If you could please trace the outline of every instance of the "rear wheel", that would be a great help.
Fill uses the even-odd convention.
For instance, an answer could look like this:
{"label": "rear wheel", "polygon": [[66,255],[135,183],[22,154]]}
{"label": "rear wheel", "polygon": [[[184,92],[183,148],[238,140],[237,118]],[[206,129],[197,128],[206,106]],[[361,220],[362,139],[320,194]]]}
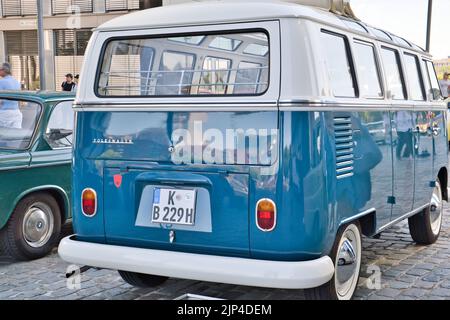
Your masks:
{"label": "rear wheel", "polygon": [[333,278],[327,283],[317,288],[305,290],[305,295],[308,300],[350,300],[355,292],[358,283],[361,264],[362,241],[359,223],[352,223],[341,228],[337,236],[332,250],[331,257],[334,261],[335,271]]}
{"label": "rear wheel", "polygon": [[437,180],[434,188],[429,207],[424,210],[420,213],[413,216],[408,219],[409,228],[411,236],[416,243],[426,245],[435,243],[439,237],[442,223],[443,209],[443,201],[441,185],[439,180]]}
{"label": "rear wheel", "polygon": [[52,196],[46,193],[36,193],[25,197],[18,203],[11,216],[7,224],[0,232],[0,242],[3,254],[17,260],[29,260],[41,258],[49,253],[57,243],[60,234],[61,226],[61,215],[58,203]]}
{"label": "rear wheel", "polygon": [[159,285],[165,282],[168,278],[166,277],[150,275],[138,273],[123,271],[118,271],[123,280],[129,284],[133,286],[143,288],[154,287]]}

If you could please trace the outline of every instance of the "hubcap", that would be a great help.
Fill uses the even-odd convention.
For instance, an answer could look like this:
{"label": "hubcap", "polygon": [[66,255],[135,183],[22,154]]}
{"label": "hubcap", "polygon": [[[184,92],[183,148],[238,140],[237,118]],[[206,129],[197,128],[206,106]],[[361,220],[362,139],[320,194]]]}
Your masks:
{"label": "hubcap", "polygon": [[438,235],[440,231],[442,219],[443,206],[442,195],[440,184],[436,181],[436,185],[433,191],[432,197],[430,203],[430,218],[431,228],[434,235]]}
{"label": "hubcap", "polygon": [[359,272],[361,260],[361,241],[359,229],[354,225],[350,225],[344,232],[340,241],[335,264],[335,284],[336,292],[340,300],[341,299],[350,299],[356,287],[359,277]]}
{"label": "hubcap", "polygon": [[357,261],[356,254],[352,244],[349,239],[345,239],[342,245],[338,254],[337,266],[336,273],[337,278],[340,283],[344,283],[351,279],[355,272],[357,265]]}
{"label": "hubcap", "polygon": [[44,246],[48,241],[53,233],[54,225],[54,221],[52,212],[50,207],[43,203],[36,203],[30,206],[25,214],[23,222],[23,233],[26,243],[32,247],[37,248]]}

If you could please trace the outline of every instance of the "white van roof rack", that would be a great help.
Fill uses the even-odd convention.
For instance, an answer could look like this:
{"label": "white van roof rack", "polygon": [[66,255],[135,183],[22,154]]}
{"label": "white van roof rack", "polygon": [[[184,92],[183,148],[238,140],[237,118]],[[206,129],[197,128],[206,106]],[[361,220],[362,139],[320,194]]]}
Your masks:
{"label": "white van roof rack", "polygon": [[359,20],[354,13],[352,9],[350,4],[350,0],[283,0],[281,1],[295,3],[303,5],[312,6],[324,9],[339,15],[354,19]]}

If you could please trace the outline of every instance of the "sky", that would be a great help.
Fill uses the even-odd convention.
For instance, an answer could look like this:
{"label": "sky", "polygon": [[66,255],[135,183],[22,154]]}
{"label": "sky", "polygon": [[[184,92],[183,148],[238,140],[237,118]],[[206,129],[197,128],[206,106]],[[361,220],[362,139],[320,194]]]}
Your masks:
{"label": "sky", "polygon": [[[358,18],[371,25],[384,29],[411,41],[424,48],[426,43],[426,31],[428,0],[350,0],[353,10]],[[433,0],[433,7],[432,33],[431,42],[431,53],[435,59],[446,58],[450,56],[450,0]]]}

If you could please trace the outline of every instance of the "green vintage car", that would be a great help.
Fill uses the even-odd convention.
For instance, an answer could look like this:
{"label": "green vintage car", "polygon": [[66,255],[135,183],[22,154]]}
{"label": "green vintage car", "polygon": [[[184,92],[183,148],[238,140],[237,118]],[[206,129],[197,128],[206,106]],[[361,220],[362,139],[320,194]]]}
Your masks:
{"label": "green vintage car", "polygon": [[74,95],[70,93],[52,92],[34,92],[20,91],[14,92],[0,91],[0,255],[20,260],[28,260],[43,257],[56,245],[60,235],[61,227],[71,216],[70,207],[71,177],[71,158],[74,117],[72,106]]}

